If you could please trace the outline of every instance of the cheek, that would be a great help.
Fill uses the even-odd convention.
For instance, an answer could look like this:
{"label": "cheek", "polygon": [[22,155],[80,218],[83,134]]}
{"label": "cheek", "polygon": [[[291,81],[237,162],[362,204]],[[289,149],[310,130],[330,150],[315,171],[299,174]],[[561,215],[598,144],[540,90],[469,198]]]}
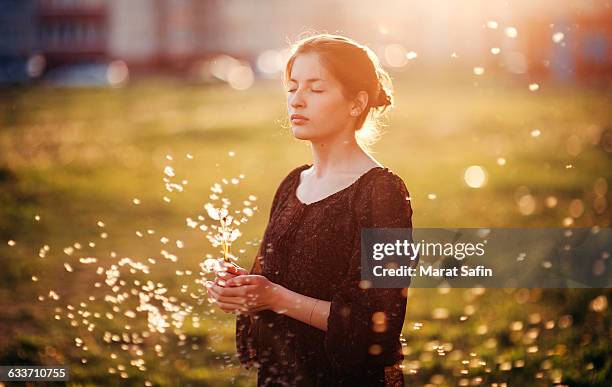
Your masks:
{"label": "cheek", "polygon": [[321,117],[327,119],[337,120],[343,117],[345,113],[345,105],[344,101],[336,96],[331,95],[322,95],[318,98],[314,98],[311,107],[314,113],[317,117]]}

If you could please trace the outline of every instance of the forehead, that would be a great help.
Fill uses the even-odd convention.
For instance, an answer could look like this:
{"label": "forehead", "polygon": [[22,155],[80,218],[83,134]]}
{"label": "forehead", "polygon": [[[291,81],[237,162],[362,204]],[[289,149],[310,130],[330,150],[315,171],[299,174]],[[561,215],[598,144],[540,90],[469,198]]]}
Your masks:
{"label": "forehead", "polygon": [[306,54],[301,54],[297,55],[293,63],[289,77],[291,82],[293,80],[300,82],[304,82],[308,80],[313,80],[318,79],[332,81],[330,73],[328,71],[322,63],[318,55],[314,53],[310,53]]}

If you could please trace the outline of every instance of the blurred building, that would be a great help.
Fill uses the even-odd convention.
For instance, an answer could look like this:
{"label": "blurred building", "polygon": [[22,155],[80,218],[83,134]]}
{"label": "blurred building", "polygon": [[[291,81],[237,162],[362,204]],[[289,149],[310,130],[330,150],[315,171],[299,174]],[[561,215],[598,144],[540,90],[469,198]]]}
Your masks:
{"label": "blurred building", "polygon": [[409,62],[410,56],[419,58],[414,63],[429,66],[483,66],[490,72],[506,72],[537,77],[550,76],[558,80],[609,76],[612,72],[612,7],[609,1],[584,0],[561,6],[554,0],[527,1],[479,0],[468,6],[464,2],[383,0],[377,2],[349,0],[312,0],[307,2],[292,0],[0,0],[0,64],[12,58],[42,54],[48,67],[81,62],[122,60],[132,69],[174,69],[182,71],[201,60],[224,54],[255,64],[263,51],[285,49],[305,31],[314,31],[346,34],[371,46],[387,65],[401,71]]}

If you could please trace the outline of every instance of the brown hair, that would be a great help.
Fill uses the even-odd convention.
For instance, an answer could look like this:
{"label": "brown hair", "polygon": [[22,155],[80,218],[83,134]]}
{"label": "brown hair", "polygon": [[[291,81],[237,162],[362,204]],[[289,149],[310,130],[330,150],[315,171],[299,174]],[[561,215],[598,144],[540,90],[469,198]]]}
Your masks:
{"label": "brown hair", "polygon": [[375,53],[366,46],[344,36],[328,34],[318,34],[300,40],[293,45],[292,53],[285,67],[284,81],[288,82],[295,59],[299,54],[316,53],[329,72],[341,83],[343,93],[347,99],[354,99],[359,91],[365,91],[368,95],[368,104],[358,117],[355,129],[359,144],[367,149],[380,138],[380,119],[389,107],[393,107],[392,84],[391,79],[386,71],[382,67]]}

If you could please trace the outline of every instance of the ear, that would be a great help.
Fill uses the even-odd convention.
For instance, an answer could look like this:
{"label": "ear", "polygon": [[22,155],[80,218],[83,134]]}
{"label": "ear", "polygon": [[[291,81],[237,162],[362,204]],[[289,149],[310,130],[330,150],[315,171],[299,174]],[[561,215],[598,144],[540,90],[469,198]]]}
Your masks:
{"label": "ear", "polygon": [[360,115],[366,108],[368,104],[369,97],[366,91],[359,91],[353,100],[350,107],[351,111],[351,112],[356,111],[358,111]]}

